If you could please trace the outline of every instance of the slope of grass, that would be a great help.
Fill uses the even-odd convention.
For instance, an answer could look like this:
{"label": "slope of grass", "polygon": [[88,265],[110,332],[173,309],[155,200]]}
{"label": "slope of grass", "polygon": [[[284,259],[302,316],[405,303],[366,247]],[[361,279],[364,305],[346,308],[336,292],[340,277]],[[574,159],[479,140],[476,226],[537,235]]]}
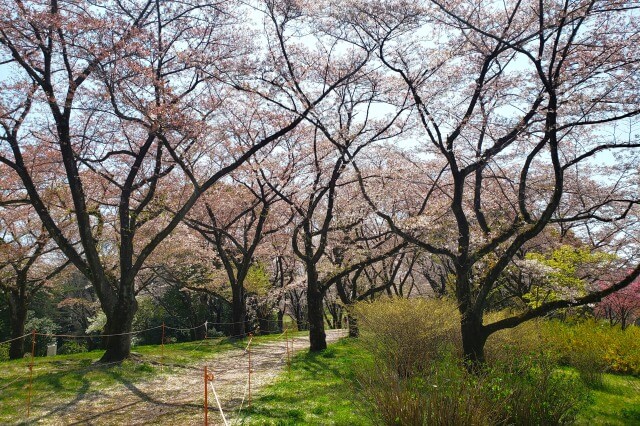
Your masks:
{"label": "slope of grass", "polygon": [[290,371],[283,372],[276,382],[262,390],[254,399],[251,407],[243,410],[241,414],[241,424],[250,425],[342,425],[363,426],[373,424],[364,410],[354,399],[355,385],[354,372],[360,361],[369,356],[353,340],[343,339],[322,352],[314,353],[302,352],[294,357]]}
{"label": "slope of grass", "polygon": [[623,426],[640,425],[640,378],[629,376],[622,376],[607,374],[604,377],[604,386],[600,389],[595,389],[591,391],[592,403],[581,412],[578,418],[577,424],[582,425],[596,425]]}
{"label": "slope of grass", "polygon": [[[25,418],[27,401],[31,395],[32,413],[37,411],[42,402],[63,404],[88,394],[119,385],[124,382],[135,383],[152,377],[159,374],[170,374],[174,369],[196,363],[217,353],[236,347],[245,348],[247,339],[235,340],[216,338],[201,341],[171,344],[138,346],[133,348],[131,358],[120,363],[103,364],[98,362],[104,351],[95,351],[69,355],[60,355],[53,357],[38,357],[34,359],[33,373],[30,379],[29,366],[31,359],[27,358],[11,361],[0,362],[0,425]],[[279,335],[254,336],[252,344],[260,344],[280,338]],[[302,335],[305,333],[297,333],[293,335]]]}

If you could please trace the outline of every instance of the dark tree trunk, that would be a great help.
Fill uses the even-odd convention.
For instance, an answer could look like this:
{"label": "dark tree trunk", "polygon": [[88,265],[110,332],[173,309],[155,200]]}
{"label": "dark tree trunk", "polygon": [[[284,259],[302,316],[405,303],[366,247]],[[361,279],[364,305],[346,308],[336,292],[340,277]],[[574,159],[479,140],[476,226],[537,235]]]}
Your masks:
{"label": "dark tree trunk", "polygon": [[482,318],[471,313],[463,313],[461,323],[461,332],[463,348],[463,355],[465,360],[468,364],[469,370],[475,370],[485,362],[484,347],[488,336],[483,327],[482,322]]}
{"label": "dark tree trunk", "polygon": [[310,351],[314,352],[323,350],[327,348],[326,337],[324,326],[324,305],[323,301],[324,295],[319,287],[317,271],[315,269],[315,265],[307,265],[307,277],[308,281],[307,292],[308,317],[310,345]]}
{"label": "dark tree trunk", "polygon": [[231,287],[232,289],[232,337],[244,337],[246,333],[245,323],[246,321],[246,311],[243,284],[237,283]]}
{"label": "dark tree trunk", "polygon": [[278,310],[277,317],[277,323],[278,331],[282,332],[284,328],[283,325],[284,311],[280,310]]}
{"label": "dark tree trunk", "polygon": [[355,338],[359,337],[359,331],[358,324],[356,316],[355,316],[351,313],[349,308],[347,308],[348,337]]}
{"label": "dark tree trunk", "polygon": [[8,294],[10,313],[10,320],[11,338],[17,340],[13,340],[10,344],[9,353],[9,359],[18,359],[24,357],[24,343],[25,325],[27,317],[27,310],[28,302],[25,296],[11,292]]}
{"label": "dark tree trunk", "polygon": [[138,306],[132,291],[128,293],[131,295],[127,300],[120,299],[112,309],[104,311],[107,317],[107,322],[103,333],[108,336],[104,338],[104,343],[106,351],[100,360],[102,362],[119,362],[129,357],[131,348],[132,326],[133,320]]}

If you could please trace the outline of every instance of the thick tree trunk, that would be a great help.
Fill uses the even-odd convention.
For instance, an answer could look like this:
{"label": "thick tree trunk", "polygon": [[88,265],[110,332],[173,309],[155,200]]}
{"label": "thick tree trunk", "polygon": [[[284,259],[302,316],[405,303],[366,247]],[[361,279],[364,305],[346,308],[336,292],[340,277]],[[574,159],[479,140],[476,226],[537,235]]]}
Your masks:
{"label": "thick tree trunk", "polygon": [[18,359],[24,357],[24,343],[25,325],[27,317],[27,310],[28,302],[25,297],[20,297],[20,294],[9,293],[8,297],[9,301],[11,338],[17,340],[13,340],[10,344],[9,353],[9,359]]}
{"label": "thick tree trunk", "polygon": [[242,283],[236,283],[232,288],[232,337],[244,337],[246,334],[246,329],[245,325],[246,321],[246,310],[244,293],[244,289]]}
{"label": "thick tree trunk", "polygon": [[108,336],[104,338],[104,343],[106,351],[100,360],[102,362],[118,362],[128,358],[130,354],[132,333],[131,335],[133,321],[138,305],[131,291],[131,296],[126,300],[119,300],[113,308],[105,311],[107,318],[107,322],[103,333]]}
{"label": "thick tree trunk", "polygon": [[482,318],[471,313],[462,314],[461,330],[463,349],[463,356],[470,370],[476,370],[485,363],[484,351],[484,347],[488,336],[484,330],[482,323]]}
{"label": "thick tree trunk", "polygon": [[323,293],[319,290],[318,275],[314,265],[308,265],[307,270],[308,287],[307,296],[309,332],[310,344],[310,351],[314,352],[323,350],[327,348],[323,310],[324,312]]}

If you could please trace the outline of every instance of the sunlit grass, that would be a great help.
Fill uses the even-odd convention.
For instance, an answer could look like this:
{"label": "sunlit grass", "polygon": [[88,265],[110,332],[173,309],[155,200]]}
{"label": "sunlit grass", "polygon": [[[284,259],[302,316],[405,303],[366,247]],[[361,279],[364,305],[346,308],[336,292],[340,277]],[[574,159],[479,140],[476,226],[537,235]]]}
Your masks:
{"label": "sunlit grass", "polygon": [[599,389],[595,389],[591,391],[592,403],[581,412],[578,418],[577,424],[582,425],[635,425],[640,425],[640,378],[629,376],[622,376],[605,374],[604,379],[604,386]]}
{"label": "sunlit grass", "polygon": [[250,409],[244,409],[241,415],[242,424],[251,425],[368,425],[372,424],[366,413],[353,398],[355,387],[355,371],[359,362],[369,356],[353,341],[343,339],[322,352],[316,353],[301,352],[293,358],[290,372],[286,369],[275,383],[264,388],[254,400]]}

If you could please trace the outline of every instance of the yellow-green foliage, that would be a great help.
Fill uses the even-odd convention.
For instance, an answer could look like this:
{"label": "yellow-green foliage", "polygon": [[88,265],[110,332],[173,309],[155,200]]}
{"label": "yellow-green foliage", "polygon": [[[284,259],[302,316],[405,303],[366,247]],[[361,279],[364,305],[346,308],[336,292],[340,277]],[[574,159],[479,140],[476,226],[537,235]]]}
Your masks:
{"label": "yellow-green foliage", "polygon": [[270,286],[269,274],[265,265],[258,262],[251,265],[248,271],[244,282],[244,286],[247,292],[252,293],[259,295],[265,295],[268,290]]}
{"label": "yellow-green foliage", "polygon": [[595,273],[598,269],[607,267],[616,257],[607,253],[595,251],[585,247],[577,247],[564,245],[546,254],[531,252],[526,255],[526,259],[535,261],[550,268],[546,278],[547,282],[532,287],[531,292],[523,296],[531,307],[536,307],[545,302],[561,298],[574,297],[585,294],[585,280],[580,276],[590,269]]}
{"label": "yellow-green foliage", "polygon": [[[439,425],[530,425],[571,423],[587,395],[578,378],[556,372],[556,365],[542,354],[532,356],[522,351],[524,342],[534,347],[540,340],[527,333],[532,329],[523,327],[503,332],[488,344],[495,357],[482,371],[468,372],[460,356],[460,316],[454,303],[448,300],[398,299],[387,299],[357,305],[354,312],[359,320],[363,346],[371,353],[371,360],[357,369],[356,377],[359,385],[359,393],[376,415],[375,423],[390,425],[420,424]],[[501,314],[491,315],[490,321],[497,319]]]}
{"label": "yellow-green foliage", "polygon": [[541,322],[541,331],[544,344],[559,355],[562,362],[575,367],[579,370],[586,370],[624,374],[640,375],[640,328],[633,326],[623,330],[618,327],[612,327],[607,324],[591,320],[576,324],[564,323],[557,321],[547,321]]}
{"label": "yellow-green foliage", "polygon": [[383,299],[373,302],[364,302],[356,305],[353,312],[358,320],[362,339],[376,356],[388,363],[389,366],[403,376],[408,376],[421,369],[440,351],[446,347],[460,348],[461,344],[460,331],[460,315],[454,302],[444,299]]}
{"label": "yellow-green foliage", "polygon": [[[491,335],[488,339],[485,346],[485,357],[490,362],[506,362],[516,354],[523,355],[532,355],[544,352],[544,346],[542,345],[540,325],[541,320],[530,320],[514,328],[499,331]],[[491,323],[508,315],[507,311],[488,314],[485,319],[485,323]]]}

